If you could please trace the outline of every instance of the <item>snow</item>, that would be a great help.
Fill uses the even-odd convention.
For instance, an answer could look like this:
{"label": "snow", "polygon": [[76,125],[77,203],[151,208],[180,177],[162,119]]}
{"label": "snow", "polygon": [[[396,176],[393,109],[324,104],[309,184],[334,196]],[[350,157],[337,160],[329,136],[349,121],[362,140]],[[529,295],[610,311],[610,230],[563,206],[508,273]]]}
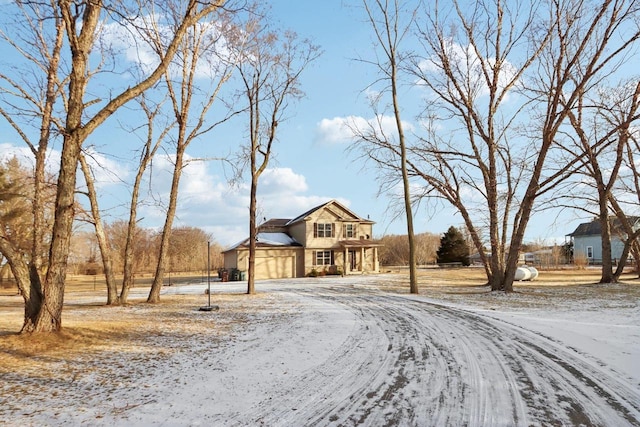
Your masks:
{"label": "snow", "polygon": [[[243,295],[247,282],[212,283],[211,302],[221,307],[219,311],[199,312],[194,300],[206,305],[206,283],[163,288],[163,299],[184,297],[190,303],[162,316],[153,329],[139,331],[138,340],[57,363],[66,376],[49,379],[37,371],[29,378],[5,375],[0,389],[0,425],[252,426],[359,425],[441,426],[446,425],[490,426],[533,425],[640,425],[640,303],[636,286],[557,288],[549,291],[532,286],[513,294],[492,294],[482,290],[453,292],[431,287],[421,289],[421,295],[410,295],[384,285],[398,279],[385,275],[374,275],[257,282],[258,296]],[[78,316],[159,316],[157,307],[141,304],[111,309],[81,308]],[[21,385],[34,380],[42,384],[26,394],[15,393]]]}
{"label": "snow", "polygon": [[[617,284],[571,288],[563,292],[583,292],[585,288],[592,292],[588,300],[578,299],[573,295],[556,295],[553,302],[555,306],[538,308],[526,306],[514,311],[514,299],[522,301],[527,296],[516,295],[506,297],[500,306],[480,307],[469,305],[468,301],[456,301],[455,306],[483,314],[537,333],[604,364],[610,369],[629,379],[636,387],[640,385],[640,302],[637,297],[638,292],[628,300],[626,291],[627,285]],[[606,289],[607,295],[602,295],[601,291]]]}
{"label": "snow", "polygon": [[300,245],[297,241],[287,234],[280,232],[279,233],[273,232],[260,232],[257,236],[257,240],[262,243],[271,245],[276,246],[283,246]]}
{"label": "snow", "polygon": [[[263,244],[274,246],[299,246],[300,244],[293,238],[287,234],[282,232],[259,232],[256,237],[257,241]],[[243,245],[247,245],[249,239],[247,238],[233,245],[225,250],[225,252],[236,248]]]}

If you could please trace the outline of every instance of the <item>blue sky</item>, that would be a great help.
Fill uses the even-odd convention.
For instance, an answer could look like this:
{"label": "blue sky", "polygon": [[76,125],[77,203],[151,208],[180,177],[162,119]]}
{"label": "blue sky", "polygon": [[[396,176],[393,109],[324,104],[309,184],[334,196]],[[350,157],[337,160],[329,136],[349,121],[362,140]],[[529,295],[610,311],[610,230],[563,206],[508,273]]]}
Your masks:
{"label": "blue sky", "polygon": [[[259,182],[259,218],[290,218],[331,199],[337,199],[359,215],[376,221],[374,238],[387,234],[407,234],[402,215],[398,220],[391,206],[391,196],[378,194],[376,171],[371,165],[364,164],[355,153],[348,151],[349,143],[339,125],[342,118],[353,116],[368,119],[373,115],[363,91],[376,78],[371,67],[355,60],[359,57],[372,58],[371,30],[364,21],[364,16],[355,0],[300,1],[276,0],[271,2],[274,16],[282,27],[294,30],[302,37],[309,37],[324,50],[322,56],[307,69],[302,77],[302,87],[307,96],[289,109],[290,120],[280,124],[274,160]],[[248,236],[248,188],[246,184],[229,186],[230,171],[218,160],[191,162],[184,172],[175,224],[200,227],[211,233],[214,239],[225,247]],[[127,216],[130,184],[134,176],[135,148],[140,142],[119,126],[128,117],[126,112],[110,119],[91,137],[86,146],[96,146],[96,158],[102,167],[96,171],[105,221],[112,221]],[[153,181],[146,185],[144,203],[140,210],[141,225],[149,227],[161,228],[164,218],[163,204],[169,189],[171,167],[166,157],[158,156],[154,162]],[[190,144],[187,154],[192,158],[218,158],[236,150],[244,135],[243,123],[241,118]],[[562,241],[564,235],[572,232],[581,220],[568,216],[555,224],[556,216],[545,214],[533,218],[526,241]],[[462,224],[461,218],[449,209],[423,207],[415,213],[415,232],[444,233],[450,225],[458,226]],[[0,122],[0,157],[26,150],[4,122]],[[415,90],[405,90],[401,95],[415,103]],[[52,165],[57,162],[55,151],[52,155]],[[405,115],[405,120],[411,120],[412,114]]]}

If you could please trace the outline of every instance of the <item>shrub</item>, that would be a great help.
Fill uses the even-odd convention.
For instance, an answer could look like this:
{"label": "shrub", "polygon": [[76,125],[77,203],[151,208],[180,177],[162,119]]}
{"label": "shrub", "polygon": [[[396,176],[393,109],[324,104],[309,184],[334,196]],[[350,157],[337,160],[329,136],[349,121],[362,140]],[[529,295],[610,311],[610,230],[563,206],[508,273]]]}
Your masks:
{"label": "shrub", "polygon": [[581,252],[574,254],[574,265],[579,269],[584,269],[588,266],[589,262],[589,260],[585,254]]}

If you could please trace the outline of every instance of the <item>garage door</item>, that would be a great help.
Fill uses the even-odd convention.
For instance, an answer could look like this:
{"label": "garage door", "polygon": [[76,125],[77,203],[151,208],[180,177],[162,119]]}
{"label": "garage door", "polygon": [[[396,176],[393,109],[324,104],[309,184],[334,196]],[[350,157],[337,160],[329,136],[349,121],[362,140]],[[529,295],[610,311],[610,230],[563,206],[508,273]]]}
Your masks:
{"label": "garage door", "polygon": [[255,277],[257,280],[264,279],[287,278],[291,278],[295,277],[294,271],[295,264],[293,256],[284,256],[280,257],[257,257],[255,264]]}

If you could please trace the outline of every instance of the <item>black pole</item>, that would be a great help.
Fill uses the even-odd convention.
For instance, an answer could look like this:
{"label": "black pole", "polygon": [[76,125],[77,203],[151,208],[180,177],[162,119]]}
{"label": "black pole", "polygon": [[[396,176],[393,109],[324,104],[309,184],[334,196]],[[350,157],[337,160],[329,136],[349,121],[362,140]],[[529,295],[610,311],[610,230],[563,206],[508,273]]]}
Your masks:
{"label": "black pole", "polygon": [[200,307],[199,310],[209,312],[215,310],[217,311],[220,308],[217,306],[211,306],[211,289],[210,282],[211,284],[210,263],[210,242],[207,242],[207,281],[208,287],[207,291],[208,299],[208,305]]}

